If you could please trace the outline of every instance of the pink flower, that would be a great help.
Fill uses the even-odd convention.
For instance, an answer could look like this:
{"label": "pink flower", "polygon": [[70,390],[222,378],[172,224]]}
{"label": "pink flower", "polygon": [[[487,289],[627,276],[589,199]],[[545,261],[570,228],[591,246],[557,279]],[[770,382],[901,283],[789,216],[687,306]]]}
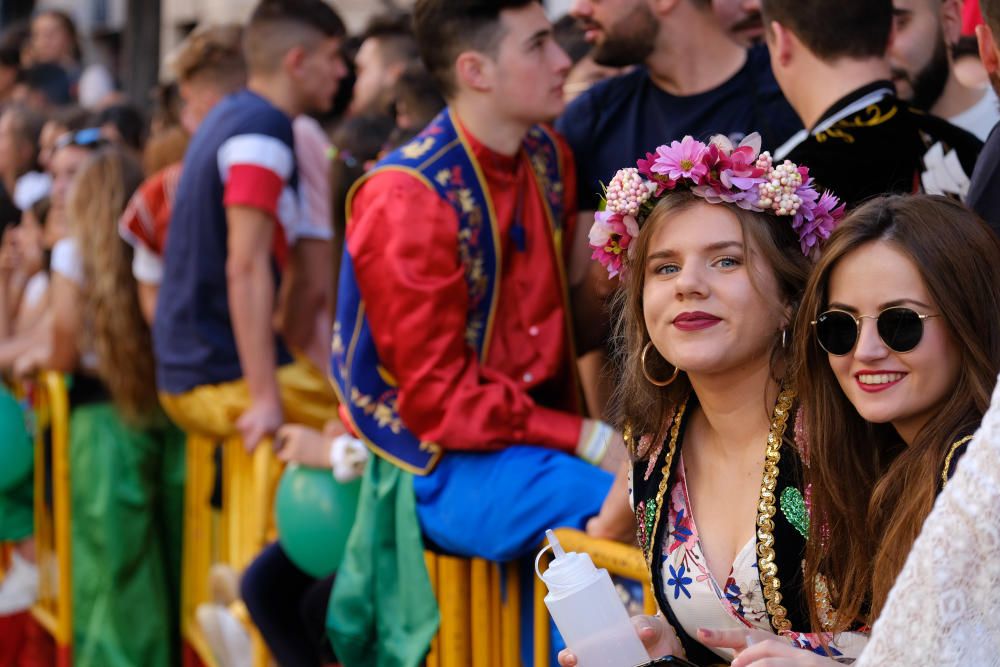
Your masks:
{"label": "pink flower", "polygon": [[799,236],[801,250],[806,256],[815,258],[819,252],[819,247],[823,240],[828,238],[845,212],[845,204],[838,206],[839,202],[838,198],[827,191],[820,195],[810,179],[797,189],[797,193],[801,200],[801,206],[792,223]]}
{"label": "pink flower", "polygon": [[756,166],[757,155],[751,146],[740,146],[729,157],[730,167],[722,172],[721,181],[727,188],[737,188],[741,190],[755,189],[759,183],[763,181],[764,170]]}
{"label": "pink flower", "polygon": [[701,185],[709,170],[702,160],[707,149],[706,145],[695,140],[690,136],[685,136],[681,142],[673,141],[669,146],[663,145],[656,149],[657,157],[651,169],[654,173],[664,175],[675,182],[681,179],[688,179],[694,182],[694,185]]}
{"label": "pink flower", "polygon": [[652,194],[652,198],[659,198],[667,190],[672,190],[676,185],[676,181],[671,179],[666,176],[653,171],[653,167],[657,158],[656,154],[647,152],[645,159],[641,159],[637,160],[638,173],[648,179],[655,184],[655,190]]}
{"label": "pink flower", "polygon": [[609,271],[609,277],[614,277],[623,271],[623,255],[628,251],[633,240],[640,233],[637,221],[633,216],[607,211],[600,211],[595,214],[595,221],[589,233],[589,239],[590,245],[594,250],[592,257],[604,266]]}
{"label": "pink flower", "polygon": [[731,169],[731,163],[728,154],[724,150],[720,149],[718,145],[711,143],[706,147],[701,160],[707,171],[705,176],[700,187],[708,186],[715,190],[720,190],[724,187],[721,178],[724,171]]}

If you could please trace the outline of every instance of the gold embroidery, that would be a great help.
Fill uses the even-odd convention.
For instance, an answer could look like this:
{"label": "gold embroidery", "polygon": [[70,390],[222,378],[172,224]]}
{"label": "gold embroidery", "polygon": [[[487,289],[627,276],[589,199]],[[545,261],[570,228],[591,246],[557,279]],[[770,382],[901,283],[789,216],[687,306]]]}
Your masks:
{"label": "gold embroidery", "polygon": [[451,180],[451,172],[447,169],[441,169],[434,177],[436,182],[443,187],[448,185]]}
{"label": "gold embroidery", "polygon": [[963,438],[953,443],[946,457],[943,469],[941,474],[942,486],[948,483],[948,473],[951,467],[953,457],[958,448],[970,441],[974,437],[970,435]]}
{"label": "gold embroidery", "polygon": [[416,159],[421,157],[431,150],[435,143],[435,138],[428,136],[422,139],[414,141],[404,146],[401,150],[403,156],[409,159]]}
{"label": "gold embroidery", "polygon": [[814,598],[817,608],[820,622],[824,630],[828,632],[832,631],[834,627],[835,613],[830,597],[829,586],[826,578],[822,575],[818,575],[814,583]]}
{"label": "gold embroidery", "polygon": [[389,428],[393,433],[398,435],[403,427],[396,405],[395,396],[387,401],[379,400],[360,392],[356,387],[351,387],[350,400],[352,404],[374,419],[380,428]]}
{"label": "gold embroidery", "polygon": [[853,135],[836,127],[830,127],[827,131],[816,134],[817,143],[823,143],[829,139],[832,138],[840,139],[846,143],[852,144],[856,141]]}
{"label": "gold embroidery", "polygon": [[344,351],[344,347],[341,332],[341,324],[339,320],[334,322],[333,334],[331,344],[331,351],[333,355],[339,357],[343,356]]}
{"label": "gold embroidery", "polygon": [[872,104],[863,111],[851,118],[841,120],[824,132],[819,132],[815,135],[817,142],[822,143],[831,138],[841,139],[846,143],[855,143],[855,137],[845,128],[858,128],[873,127],[887,122],[896,116],[899,108],[895,106],[883,113],[879,106]]}
{"label": "gold embroidery", "polygon": [[775,561],[774,540],[773,532],[774,526],[773,518],[776,512],[776,500],[775,491],[778,475],[778,464],[780,460],[782,442],[789,414],[795,395],[793,390],[785,388],[780,393],[772,418],[765,457],[764,470],[757,516],[757,544],[758,566],[768,613],[773,627],[779,633],[791,631],[791,624],[787,618],[787,610],[781,604],[780,582]]}
{"label": "gold embroidery", "polygon": [[[662,478],[657,493],[656,514],[653,526],[655,531],[660,524],[660,517],[664,499],[669,483],[672,461],[675,454],[680,428],[687,407],[688,397],[683,402],[677,410],[670,431],[668,449],[662,473]],[[647,544],[647,551],[646,556],[648,564],[652,569],[653,559],[653,553],[654,535],[650,535]]]}
{"label": "gold embroidery", "polygon": [[375,369],[385,384],[392,388],[398,388],[398,382],[392,374],[384,367],[380,364],[377,364]]}
{"label": "gold embroidery", "polygon": [[477,210],[478,207],[472,195],[471,191],[467,188],[464,188],[457,190],[457,196],[463,212],[467,214]]}

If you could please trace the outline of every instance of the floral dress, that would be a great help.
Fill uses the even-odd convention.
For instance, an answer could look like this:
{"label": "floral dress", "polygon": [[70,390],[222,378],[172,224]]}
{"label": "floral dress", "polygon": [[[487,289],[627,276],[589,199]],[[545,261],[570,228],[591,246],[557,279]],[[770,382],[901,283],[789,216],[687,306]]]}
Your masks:
{"label": "floral dress", "polygon": [[[687,487],[682,455],[675,482],[671,488],[668,509],[668,533],[660,556],[665,593],[674,614],[687,633],[693,637],[699,628],[716,629],[752,629],[773,632],[766,607],[758,570],[758,563],[755,551],[756,539],[752,535],[737,555],[725,582],[717,581],[710,571],[702,549]],[[865,635],[845,632],[829,644],[832,656],[852,658],[859,655],[866,641]],[[784,634],[798,646],[823,654],[822,646],[818,635],[791,631]],[[726,649],[713,649],[722,659],[733,660],[734,652]]]}

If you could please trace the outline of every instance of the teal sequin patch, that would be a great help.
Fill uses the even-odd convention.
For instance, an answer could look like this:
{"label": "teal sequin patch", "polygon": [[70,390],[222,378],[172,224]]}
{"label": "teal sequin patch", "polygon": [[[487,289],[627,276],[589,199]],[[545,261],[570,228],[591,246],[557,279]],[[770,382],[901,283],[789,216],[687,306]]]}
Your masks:
{"label": "teal sequin patch", "polygon": [[648,499],[650,500],[640,502],[636,508],[636,513],[639,545],[647,558],[649,558],[651,549],[656,516],[656,499]]}
{"label": "teal sequin patch", "polygon": [[785,487],[780,496],[780,507],[782,512],[789,522],[804,538],[808,538],[810,519],[808,511],[803,497],[800,491],[796,487]]}
{"label": "teal sequin patch", "polygon": [[656,516],[656,509],[657,505],[656,500],[650,500],[645,509],[645,515],[644,519],[645,523],[645,530],[649,543],[651,544],[654,532]]}

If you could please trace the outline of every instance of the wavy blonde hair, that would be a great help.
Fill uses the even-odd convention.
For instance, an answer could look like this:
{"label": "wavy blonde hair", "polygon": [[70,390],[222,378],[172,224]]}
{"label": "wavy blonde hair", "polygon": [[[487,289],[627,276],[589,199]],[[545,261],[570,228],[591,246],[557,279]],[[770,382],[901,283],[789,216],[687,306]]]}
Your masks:
{"label": "wavy blonde hair", "polygon": [[83,288],[84,340],[96,351],[99,376],[109,389],[113,402],[127,421],[141,423],[159,415],[151,335],[140,309],[136,282],[132,272],[132,248],[119,237],[118,222],[130,197],[142,181],[143,173],[136,160],[119,148],[109,147],[96,152],[81,168],[76,176],[68,199],[67,210],[80,251],[84,278]]}

